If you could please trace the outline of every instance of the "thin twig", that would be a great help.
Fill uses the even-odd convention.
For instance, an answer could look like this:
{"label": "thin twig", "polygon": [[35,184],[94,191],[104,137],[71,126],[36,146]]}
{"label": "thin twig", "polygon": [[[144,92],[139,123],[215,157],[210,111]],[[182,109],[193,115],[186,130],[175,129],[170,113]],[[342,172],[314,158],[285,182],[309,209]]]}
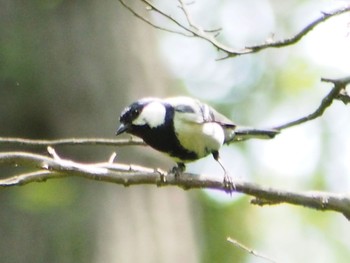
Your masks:
{"label": "thin twig", "polygon": [[345,13],[350,11],[350,4],[349,6],[343,7],[339,9],[334,10],[330,12],[322,12],[322,15],[318,18],[303,28],[302,30],[292,37],[281,40],[266,43],[247,47],[247,48],[252,50],[252,52],[256,52],[263,49],[270,48],[278,48],[283,47],[297,43],[299,41],[319,24],[324,22],[332,17]]}
{"label": "thin twig", "polygon": [[[181,32],[180,34],[187,36],[194,36],[202,39],[210,43],[219,50],[227,54],[226,56],[220,59],[224,59],[241,55],[255,53],[268,48],[279,48],[295,44],[299,41],[318,25],[333,17],[350,11],[350,5],[348,6],[337,9],[330,12],[322,12],[321,16],[306,26],[299,32],[292,37],[275,41],[271,41],[256,45],[249,46],[239,49],[234,49],[218,41],[215,34],[210,30],[202,29],[199,25],[195,24],[183,0],[178,0],[180,4],[180,8],[184,14],[187,21],[188,25],[183,24],[166,13],[150,1],[146,0],[139,0],[152,10],[160,15],[185,32],[189,33],[190,35]],[[171,32],[171,30],[155,25],[146,18],[134,11],[131,7],[127,6],[123,0],[119,0],[119,2],[137,17],[155,28]],[[180,33],[178,31],[171,33]]]}
{"label": "thin twig", "polygon": [[[205,40],[212,44],[212,45],[218,49],[223,51],[229,54],[235,54],[240,55],[246,53],[250,53],[251,51],[250,50],[246,50],[244,49],[239,51],[235,49],[233,49],[221,43],[216,40],[215,36],[206,32],[206,30],[202,30],[199,26],[196,26],[193,24],[189,26],[184,25],[169,15],[164,12],[154,4],[147,0],[139,0],[148,6],[150,6],[152,9],[154,11],[168,20],[180,28],[189,33],[193,36],[195,36]],[[188,21],[191,18],[187,18]]]}
{"label": "thin twig", "polygon": [[40,140],[34,139],[18,138],[4,137],[0,137],[0,144],[7,145],[15,145],[28,146],[39,147],[46,146],[44,147],[51,146],[56,146],[79,145],[91,145],[114,146],[120,146],[141,145],[146,145],[140,138],[131,137],[128,139],[116,139],[94,138],[72,138],[52,140]]}
{"label": "thin twig", "polygon": [[186,34],[180,31],[178,31],[174,30],[159,26],[152,22],[150,20],[138,13],[132,8],[128,5],[122,0],[119,0],[120,3],[129,11],[135,16],[139,19],[157,29],[171,33],[173,33],[188,37],[191,37],[191,35]]}
{"label": "thin twig", "polygon": [[[193,21],[193,19],[186,7],[186,5],[183,0],[178,0],[178,1],[180,4],[179,8],[183,11],[184,14],[189,26],[197,30],[198,31],[203,31],[203,29],[197,26]],[[209,32],[208,30],[207,32]]]}
{"label": "thin twig", "polygon": [[323,115],[323,114],[327,108],[331,105],[334,100],[335,99],[339,98],[339,96],[340,92],[346,88],[346,85],[350,83],[350,77],[346,77],[346,78],[336,80],[326,79],[321,79],[321,81],[325,82],[329,82],[334,84],[334,86],[328,94],[324,97],[319,106],[314,112],[304,117],[298,119],[294,121],[289,122],[285,124],[274,127],[274,129],[279,130],[285,129],[294,126],[310,121]]}
{"label": "thin twig", "polygon": [[0,186],[2,187],[19,186],[34,182],[43,182],[49,179],[60,178],[64,177],[63,176],[62,174],[56,173],[52,171],[44,170],[38,170],[38,171],[20,174],[3,179],[0,179]]}
{"label": "thin twig", "polygon": [[237,247],[246,251],[251,254],[255,256],[266,260],[273,263],[276,263],[276,261],[264,255],[263,255],[256,251],[244,245],[236,240],[235,240],[228,236],[227,241],[231,243]]}

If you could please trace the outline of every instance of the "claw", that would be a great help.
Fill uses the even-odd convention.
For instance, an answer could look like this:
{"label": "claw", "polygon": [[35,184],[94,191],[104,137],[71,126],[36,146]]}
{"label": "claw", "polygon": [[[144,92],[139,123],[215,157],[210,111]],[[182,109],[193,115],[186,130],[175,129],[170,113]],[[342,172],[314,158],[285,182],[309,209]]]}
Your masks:
{"label": "claw", "polygon": [[219,164],[222,168],[224,172],[224,178],[223,182],[225,190],[225,192],[230,193],[228,194],[232,195],[232,192],[236,190],[235,184],[234,184],[232,179],[227,172],[225,168],[221,162],[220,158],[219,157],[219,153],[216,151],[212,153],[214,158]]}
{"label": "claw", "polygon": [[228,194],[232,195],[232,192],[236,190],[236,187],[231,176],[226,172],[225,171],[223,183],[224,184],[225,192],[230,193]]}
{"label": "claw", "polygon": [[185,164],[181,163],[177,163],[177,166],[174,166],[170,171],[170,173],[173,173],[175,177],[175,179],[178,179],[180,175],[184,172],[185,168]]}

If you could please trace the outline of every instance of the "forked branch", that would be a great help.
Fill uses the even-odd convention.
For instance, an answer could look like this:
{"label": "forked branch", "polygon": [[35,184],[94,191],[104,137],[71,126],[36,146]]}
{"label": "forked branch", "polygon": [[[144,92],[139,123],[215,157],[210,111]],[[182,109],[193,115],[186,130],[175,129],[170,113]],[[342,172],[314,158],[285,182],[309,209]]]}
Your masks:
{"label": "forked branch", "polygon": [[189,37],[197,37],[206,41],[213,45],[213,46],[227,55],[221,59],[259,52],[259,51],[270,48],[278,48],[292,45],[297,43],[318,25],[333,17],[350,11],[350,5],[328,12],[321,12],[321,16],[308,24],[292,37],[273,41],[266,41],[260,44],[248,46],[239,49],[235,49],[224,44],[217,39],[217,37],[219,30],[208,30],[204,29],[194,21],[190,13],[184,0],[178,0],[180,6],[178,6],[185,18],[186,23],[181,22],[164,11],[151,1],[147,0],[139,0],[143,3],[146,10],[155,12],[155,13],[164,18],[179,30],[176,30],[157,25],[149,19],[148,19],[146,15],[142,15],[129,5],[127,4],[125,0],[119,0],[120,3],[129,11],[139,19],[158,29],[169,32],[183,35]]}

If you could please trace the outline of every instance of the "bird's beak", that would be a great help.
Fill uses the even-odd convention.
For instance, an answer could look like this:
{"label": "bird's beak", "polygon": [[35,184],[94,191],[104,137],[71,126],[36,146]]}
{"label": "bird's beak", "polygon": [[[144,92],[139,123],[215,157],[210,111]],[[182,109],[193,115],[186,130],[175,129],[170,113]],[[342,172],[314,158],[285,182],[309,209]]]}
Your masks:
{"label": "bird's beak", "polygon": [[121,123],[123,124],[120,124],[120,125],[116,132],[116,135],[119,135],[123,133],[128,131],[129,127],[129,125],[125,124]]}

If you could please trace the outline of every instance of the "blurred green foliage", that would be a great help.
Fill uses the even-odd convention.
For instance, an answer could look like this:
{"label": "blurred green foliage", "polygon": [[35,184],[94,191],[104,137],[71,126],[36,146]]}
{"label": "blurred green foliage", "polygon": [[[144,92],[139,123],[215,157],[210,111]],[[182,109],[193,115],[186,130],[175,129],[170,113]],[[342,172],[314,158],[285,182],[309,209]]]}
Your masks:
{"label": "blurred green foliage", "polygon": [[51,211],[58,211],[67,207],[71,207],[77,204],[73,201],[78,199],[77,192],[79,189],[74,185],[72,181],[67,178],[67,180],[51,180],[44,183],[40,183],[30,184],[19,191],[13,192],[12,204],[19,209],[32,213],[39,213]]}
{"label": "blurred green foliage", "polygon": [[244,244],[249,244],[252,240],[249,234],[246,230],[248,226],[247,215],[251,216],[249,206],[245,198],[239,198],[236,202],[232,203],[221,204],[204,194],[200,195],[201,203],[200,213],[201,217],[201,227],[200,231],[202,238],[201,246],[203,250],[201,262],[205,263],[214,262],[244,262],[248,255],[246,252],[239,249],[227,241],[227,238],[230,237]]}

